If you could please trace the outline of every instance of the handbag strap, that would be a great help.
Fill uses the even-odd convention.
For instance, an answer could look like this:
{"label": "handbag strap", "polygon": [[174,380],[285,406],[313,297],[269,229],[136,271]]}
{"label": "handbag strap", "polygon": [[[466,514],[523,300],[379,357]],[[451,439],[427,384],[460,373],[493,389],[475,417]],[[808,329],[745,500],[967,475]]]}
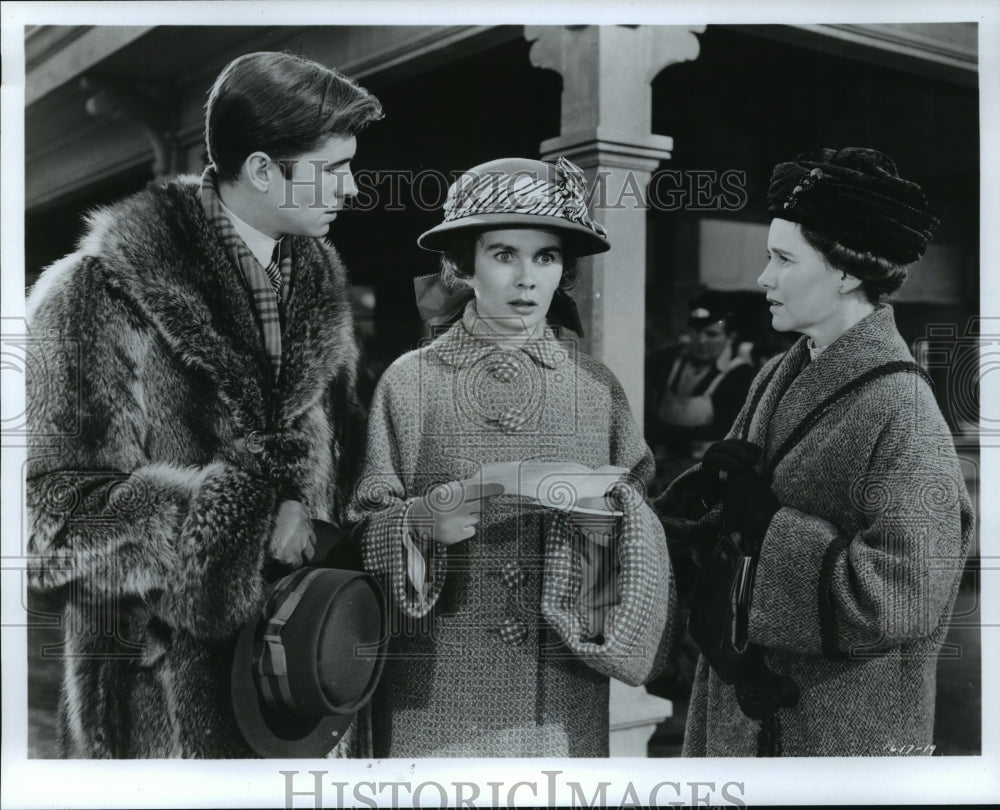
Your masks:
{"label": "handbag strap", "polygon": [[755,414],[764,395],[768,389],[781,363],[776,362],[765,379],[755,392],[747,410],[747,415],[741,430],[741,439],[747,442],[752,421]]}
{"label": "handbag strap", "polygon": [[915,362],[903,360],[888,362],[872,368],[839,388],[815,406],[796,427],[766,464],[762,472],[767,481],[771,479],[776,468],[788,454],[809,432],[832,407],[842,399],[878,379],[897,373],[910,373],[921,376],[933,390],[933,382],[925,370]]}
{"label": "handbag strap", "polygon": [[[925,370],[913,361],[899,360],[885,363],[874,367],[843,385],[816,405],[798,424],[772,457],[765,462],[760,472],[765,481],[771,482],[776,469],[781,462],[837,402],[882,377],[897,373],[912,373],[922,378],[933,391],[933,381]],[[754,416],[781,363],[774,365],[762,383],[755,391],[747,409],[747,415],[740,431],[740,439],[747,441]]]}

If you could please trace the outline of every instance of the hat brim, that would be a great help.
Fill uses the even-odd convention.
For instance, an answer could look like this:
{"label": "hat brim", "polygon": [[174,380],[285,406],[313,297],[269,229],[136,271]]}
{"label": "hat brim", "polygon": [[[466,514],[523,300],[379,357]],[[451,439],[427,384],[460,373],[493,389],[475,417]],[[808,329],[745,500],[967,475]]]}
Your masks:
{"label": "hat brim", "polygon": [[500,212],[479,214],[441,223],[418,237],[417,244],[424,249],[440,252],[447,249],[456,235],[473,230],[495,230],[511,228],[524,228],[547,229],[560,233],[569,252],[578,257],[607,252],[611,246],[607,240],[586,227],[565,219],[538,215]]}
{"label": "hat brim", "polygon": [[280,713],[267,706],[260,696],[253,677],[252,669],[254,638],[259,625],[255,620],[245,625],[238,638],[234,653],[231,675],[232,706],[238,726],[245,740],[258,755],[265,758],[318,758],[326,756],[340,741],[354,719],[356,713],[327,715],[314,719],[304,719],[291,714]]}

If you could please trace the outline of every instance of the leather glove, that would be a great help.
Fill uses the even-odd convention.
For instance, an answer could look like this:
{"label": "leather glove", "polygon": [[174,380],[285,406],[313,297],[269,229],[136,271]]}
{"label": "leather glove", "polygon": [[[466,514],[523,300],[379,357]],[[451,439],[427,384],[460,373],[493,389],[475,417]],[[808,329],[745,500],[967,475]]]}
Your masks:
{"label": "leather glove", "polygon": [[735,683],[735,693],[741,709],[746,716],[761,721],[781,708],[791,708],[797,705],[800,697],[800,691],[796,682],[790,677],[771,670],[764,660],[763,651],[757,646],[752,647],[754,663],[745,667],[743,679]]}
{"label": "leather glove", "polygon": [[759,473],[751,469],[733,473],[728,476],[723,488],[722,498],[724,519],[729,528],[739,532],[741,537],[740,547],[743,552],[755,557],[759,552],[764,537],[775,513],[780,509],[781,505],[770,486]]}
{"label": "leather glove", "polygon": [[701,473],[702,497],[706,506],[713,506],[722,496],[724,485],[730,474],[753,471],[762,454],[762,447],[748,441],[736,439],[727,439],[712,444],[706,451],[702,461]]}

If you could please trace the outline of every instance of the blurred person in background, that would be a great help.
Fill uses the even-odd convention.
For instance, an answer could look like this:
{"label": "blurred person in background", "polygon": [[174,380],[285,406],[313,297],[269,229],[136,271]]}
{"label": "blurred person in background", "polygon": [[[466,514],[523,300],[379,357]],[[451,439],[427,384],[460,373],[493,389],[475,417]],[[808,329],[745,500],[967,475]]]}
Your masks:
{"label": "blurred person in background", "polygon": [[689,301],[688,333],[684,341],[650,353],[646,361],[647,402],[646,407],[646,437],[656,457],[658,470],[657,480],[668,483],[699,459],[712,442],[725,436],[742,405],[756,370],[751,354],[752,345],[741,341],[733,311],[720,293],[706,292]]}

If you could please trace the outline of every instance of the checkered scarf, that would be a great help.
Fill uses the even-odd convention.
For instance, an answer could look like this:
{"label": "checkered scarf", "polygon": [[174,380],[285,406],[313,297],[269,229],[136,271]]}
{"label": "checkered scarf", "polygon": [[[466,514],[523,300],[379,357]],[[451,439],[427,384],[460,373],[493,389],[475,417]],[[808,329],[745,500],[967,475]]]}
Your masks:
{"label": "checkered scarf", "polygon": [[214,227],[225,248],[242,274],[251,297],[266,349],[271,359],[275,380],[277,380],[281,365],[281,317],[280,308],[283,292],[286,299],[290,284],[292,259],[290,240],[284,237],[277,243],[277,253],[267,268],[262,267],[233,227],[232,222],[223,210],[218,193],[217,179],[214,167],[209,165],[203,173],[201,187],[201,201],[207,218]]}

